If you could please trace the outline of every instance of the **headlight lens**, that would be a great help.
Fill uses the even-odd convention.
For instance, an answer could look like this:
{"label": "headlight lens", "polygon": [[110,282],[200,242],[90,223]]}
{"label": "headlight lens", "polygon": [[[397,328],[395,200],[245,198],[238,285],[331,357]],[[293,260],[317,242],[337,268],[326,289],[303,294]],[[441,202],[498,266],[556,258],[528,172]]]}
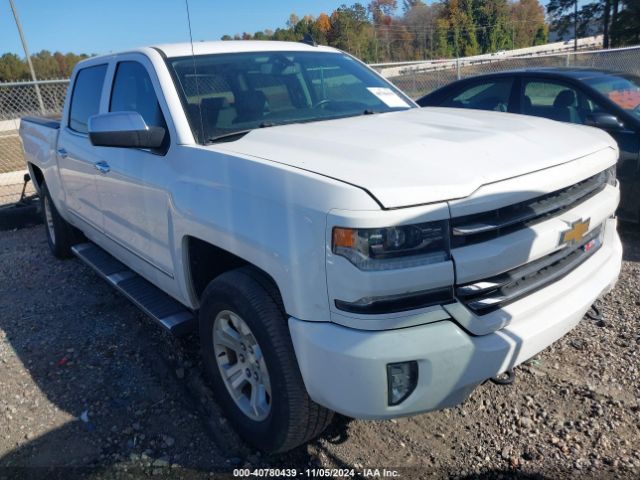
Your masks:
{"label": "headlight lens", "polygon": [[616,181],[617,169],[616,165],[614,165],[606,170],[605,169],[606,181],[607,183],[611,185],[616,185]]}
{"label": "headlight lens", "polygon": [[449,260],[449,232],[447,220],[384,228],[354,229],[350,228],[334,227],[332,234],[332,249],[333,253],[344,257],[361,270],[385,270],[411,267],[440,262]]}

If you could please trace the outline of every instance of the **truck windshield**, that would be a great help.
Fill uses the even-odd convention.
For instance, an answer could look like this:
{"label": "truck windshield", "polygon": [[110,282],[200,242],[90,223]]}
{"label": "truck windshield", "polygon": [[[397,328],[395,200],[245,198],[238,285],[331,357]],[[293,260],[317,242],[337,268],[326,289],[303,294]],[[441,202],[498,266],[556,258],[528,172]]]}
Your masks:
{"label": "truck windshield", "polygon": [[201,144],[233,140],[253,129],[286,124],[326,120],[359,115],[393,111],[415,107],[405,95],[347,54],[328,52],[253,52],[243,53],[205,55],[169,59],[168,63],[172,71],[195,138]]}
{"label": "truck windshield", "polygon": [[631,113],[640,120],[640,77],[626,74],[618,75],[605,75],[584,79],[586,83],[597,90],[619,106],[625,110]]}

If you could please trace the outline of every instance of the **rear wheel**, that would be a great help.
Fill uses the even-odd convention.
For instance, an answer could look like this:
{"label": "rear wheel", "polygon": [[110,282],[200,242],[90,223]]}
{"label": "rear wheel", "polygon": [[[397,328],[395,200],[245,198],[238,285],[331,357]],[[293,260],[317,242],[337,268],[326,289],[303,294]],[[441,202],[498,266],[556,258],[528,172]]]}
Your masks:
{"label": "rear wheel", "polygon": [[57,258],[67,258],[72,255],[71,248],[77,241],[79,234],[76,229],[63,219],[58,212],[52,200],[46,184],[43,182],[41,186],[41,204],[46,233],[47,241],[52,252]]}
{"label": "rear wheel", "polygon": [[271,287],[261,274],[250,268],[244,267],[224,274],[212,281],[204,292],[200,313],[200,338],[204,364],[218,400],[238,432],[247,442],[266,452],[283,452],[302,444],[320,434],[332,420],[333,412],[313,402],[307,394],[296,360],[285,315],[276,289]]}

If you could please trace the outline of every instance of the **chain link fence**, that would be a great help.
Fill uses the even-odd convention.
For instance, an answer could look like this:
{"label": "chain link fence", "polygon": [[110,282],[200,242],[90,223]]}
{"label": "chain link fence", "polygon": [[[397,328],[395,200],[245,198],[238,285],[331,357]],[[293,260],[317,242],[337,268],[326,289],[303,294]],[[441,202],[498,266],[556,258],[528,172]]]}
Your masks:
{"label": "chain link fence", "polygon": [[[10,204],[19,200],[22,193],[26,168],[22,147],[18,133],[20,118],[31,115],[56,117],[61,113],[68,84],[68,80],[52,80],[33,82],[0,83],[0,205]],[[33,194],[33,188],[30,183],[26,194]]]}
{"label": "chain link fence", "polygon": [[496,56],[475,61],[465,61],[465,59],[428,62],[394,67],[388,64],[383,67],[376,67],[380,73],[411,97],[416,99],[439,88],[459,79],[485,74],[517,69],[547,67],[559,67],[594,68],[631,73],[640,76],[640,46],[620,49],[603,50],[523,57]]}

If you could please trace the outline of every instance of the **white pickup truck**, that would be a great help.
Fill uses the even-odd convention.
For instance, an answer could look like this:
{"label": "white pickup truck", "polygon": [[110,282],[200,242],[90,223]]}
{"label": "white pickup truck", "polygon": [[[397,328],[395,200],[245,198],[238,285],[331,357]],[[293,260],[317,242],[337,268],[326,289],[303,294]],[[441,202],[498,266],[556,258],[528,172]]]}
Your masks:
{"label": "white pickup truck", "polygon": [[49,245],[57,257],[77,255],[163,326],[175,333],[199,330],[203,364],[218,400],[241,435],[257,447],[272,452],[289,450],[321,433],[336,412],[356,418],[381,419],[441,409],[462,402],[478,385],[532,357],[576,326],[593,302],[613,287],[619,273],[622,252],[614,214],[620,196],[614,171],[619,150],[612,138],[600,130],[537,118],[489,112],[438,108],[417,109],[413,101],[358,60],[335,49],[301,43],[241,41],[186,44],[163,45],[83,60],[74,70],[61,120],[23,118],[20,131],[31,175],[41,195]]}

